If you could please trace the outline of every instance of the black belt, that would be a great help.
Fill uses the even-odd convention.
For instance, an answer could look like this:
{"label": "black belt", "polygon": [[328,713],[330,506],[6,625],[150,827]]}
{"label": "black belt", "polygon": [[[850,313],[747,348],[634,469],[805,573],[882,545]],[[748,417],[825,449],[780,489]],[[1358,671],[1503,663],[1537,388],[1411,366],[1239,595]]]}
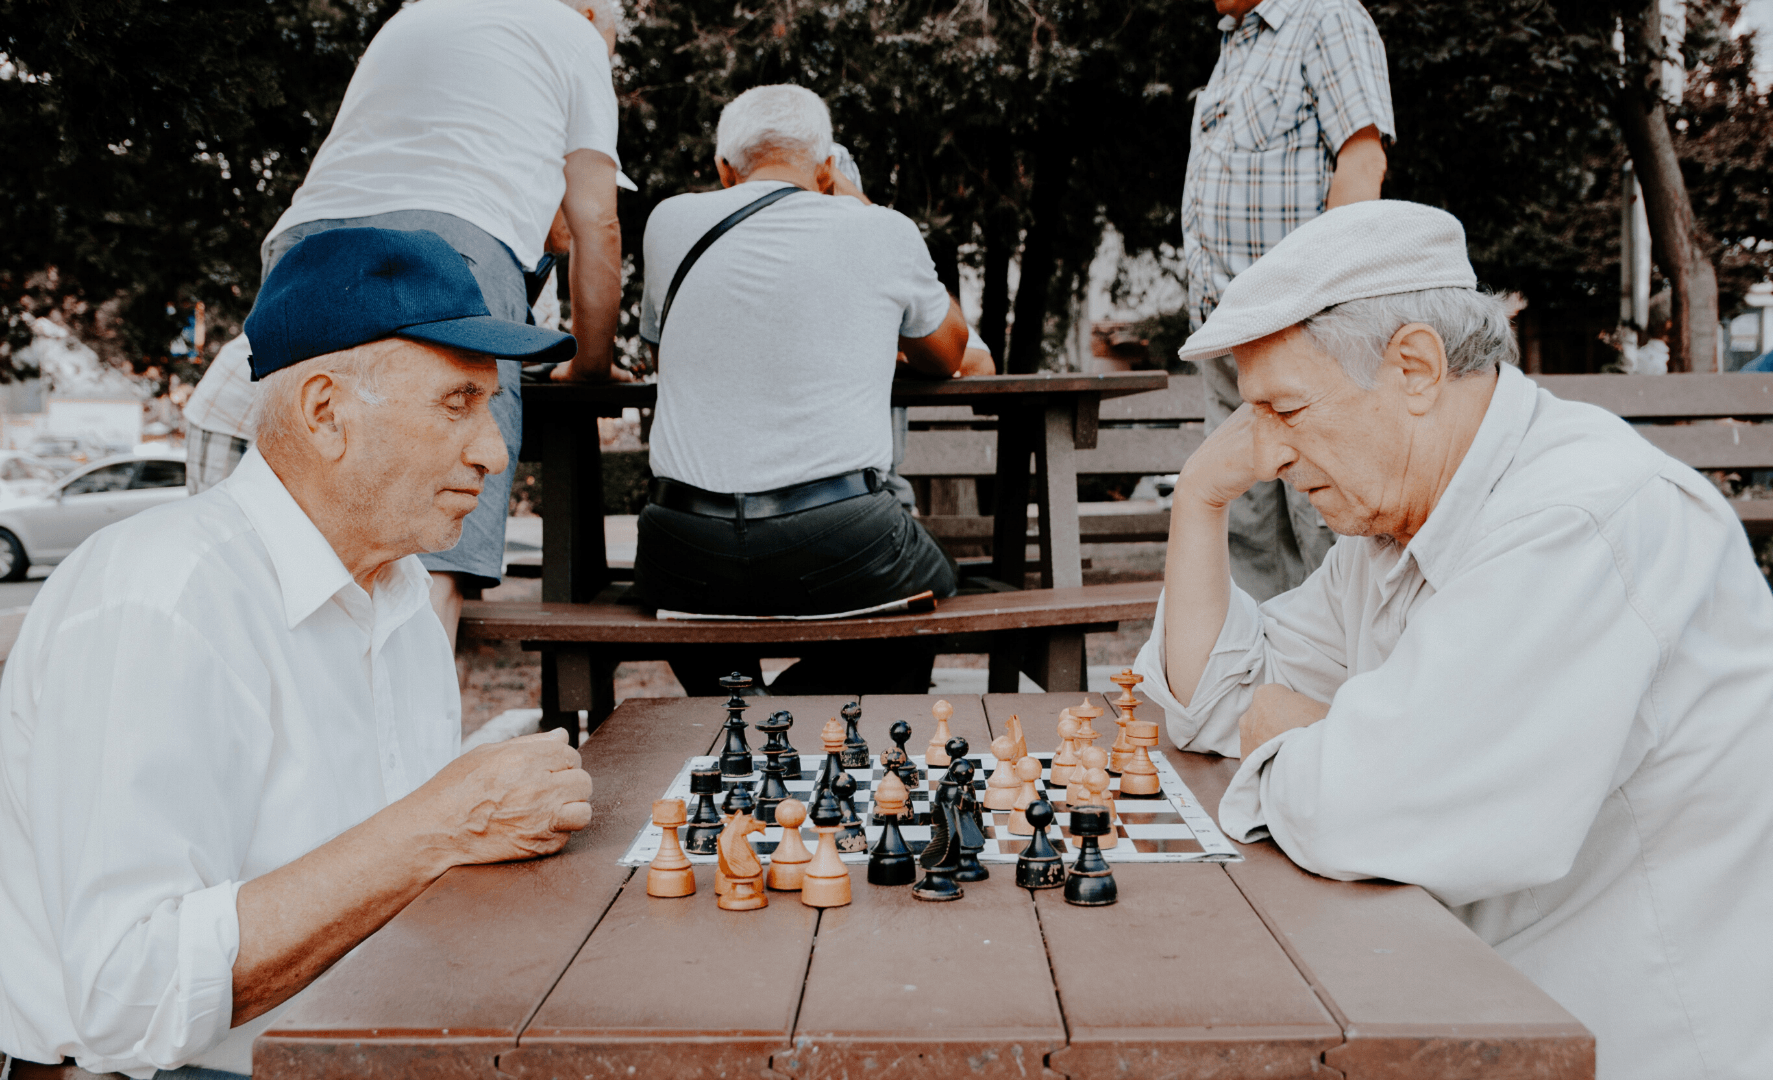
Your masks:
{"label": "black belt", "polygon": [[879,470],[865,469],[760,493],[719,494],[662,477],[653,479],[649,498],[651,503],[671,510],[732,520],[750,520],[774,517],[812,509],[882,490]]}

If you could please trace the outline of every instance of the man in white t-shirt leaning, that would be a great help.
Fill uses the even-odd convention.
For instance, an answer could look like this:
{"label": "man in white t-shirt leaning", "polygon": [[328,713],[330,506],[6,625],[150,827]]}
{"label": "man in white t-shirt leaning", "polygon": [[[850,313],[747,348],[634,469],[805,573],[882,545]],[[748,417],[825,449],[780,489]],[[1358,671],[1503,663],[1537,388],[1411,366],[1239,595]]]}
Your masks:
{"label": "man in white t-shirt leaning", "polygon": [[[944,379],[960,371],[968,335],[962,314],[940,282],[917,225],[895,210],[866,204],[833,167],[831,119],[822,100],[802,87],[766,85],[743,93],[725,108],[718,125],[716,165],[726,190],[677,196],[659,205],[647,223],[641,332],[659,358],[659,399],[650,441],[654,489],[637,525],[636,590],[647,602],[678,610],[750,614],[833,612],[898,600],[925,590],[951,596],[958,582],[953,564],[883,484],[892,462],[890,389],[899,352],[916,371]],[[919,657],[871,644],[866,662],[821,658],[850,669],[838,679],[844,692],[898,679],[917,692]],[[666,294],[688,252],[716,224],[762,196],[790,191],[737,224],[704,251],[667,305]],[[725,656],[703,665],[673,664],[689,693],[719,691],[705,675],[734,666]],[[819,689],[804,670],[782,675],[799,692]]]}
{"label": "man in white t-shirt leaning", "polygon": [[[465,258],[494,316],[522,323],[529,312],[525,273],[535,269],[557,211],[563,211],[574,240],[570,279],[578,354],[557,378],[608,379],[620,300],[621,250],[617,217],[617,105],[609,67],[617,30],[612,0],[419,0],[392,17],[366,49],[312,168],[262,247],[264,274],[301,238],[337,227],[435,231]],[[490,478],[456,548],[422,557],[433,576],[432,601],[453,641],[462,598],[500,581],[510,485],[521,439],[520,365],[500,361],[501,390],[492,404],[513,465]],[[219,354],[185,408],[189,443],[195,448],[194,487],[224,478],[248,446],[254,389],[247,377],[245,346]]]}

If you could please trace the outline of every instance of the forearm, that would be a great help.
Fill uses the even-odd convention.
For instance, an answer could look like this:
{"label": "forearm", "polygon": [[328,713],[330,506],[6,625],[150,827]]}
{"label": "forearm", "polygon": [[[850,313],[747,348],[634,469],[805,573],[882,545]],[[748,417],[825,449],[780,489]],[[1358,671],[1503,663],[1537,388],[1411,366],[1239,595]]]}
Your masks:
{"label": "forearm", "polygon": [[1206,668],[1210,654],[1224,627],[1230,601],[1230,568],[1228,550],[1228,508],[1215,507],[1177,487],[1174,498],[1165,566],[1164,661],[1169,690],[1180,704],[1188,706]]}
{"label": "forearm", "polygon": [[618,327],[621,287],[621,237],[618,220],[612,214],[605,220],[597,222],[584,230],[585,236],[575,232],[570,267],[570,291],[572,307],[572,328],[579,349],[571,362],[573,378],[600,381],[609,379],[613,353],[613,341]]}
{"label": "forearm", "polygon": [[1350,137],[1340,149],[1326,202],[1326,209],[1380,198],[1387,167],[1387,159],[1382,139],[1376,127],[1370,125]]}
{"label": "forearm", "polygon": [[455,862],[450,846],[411,827],[411,806],[399,802],[289,864],[244,884],[238,894],[239,948],[233,967],[233,1027],[271,1010],[304,988],[350,950],[380,928]]}

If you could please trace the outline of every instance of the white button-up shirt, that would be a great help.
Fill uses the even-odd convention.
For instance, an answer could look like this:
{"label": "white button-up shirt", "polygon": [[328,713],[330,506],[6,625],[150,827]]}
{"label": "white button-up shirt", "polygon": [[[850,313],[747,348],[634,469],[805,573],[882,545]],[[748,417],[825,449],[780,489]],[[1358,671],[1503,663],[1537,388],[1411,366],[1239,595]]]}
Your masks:
{"label": "white button-up shirt", "polygon": [[202,495],[144,513],[98,532],[58,568],[35,599],[0,683],[0,1051],[25,1059],[56,1063],[67,1055],[92,1072],[122,1071],[140,1077],[188,1063],[248,1073],[252,1039],[280,1009],[230,1032],[233,966],[240,936],[234,897],[242,883],[292,861],[406,795],[450,761],[459,744],[459,693],[447,639],[428,602],[428,576],[415,556],[396,561],[365,593],[255,448],[227,481]]}
{"label": "white button-up shirt", "polygon": [[1423,528],[1406,547],[1345,536],[1303,586],[1260,605],[1234,587],[1227,620],[1188,708],[1169,693],[1163,675],[1163,612],[1137,663],[1177,745],[1237,755],[1239,719],[1258,684],[1277,683],[1331,704],[1324,721],[1280,735],[1243,762],[1221,805],[1222,826],[1238,840],[1270,835],[1299,866],[1332,879],[1387,878],[1421,885],[1596,1033],[1601,1078],[1773,1078],[1773,601],[1733,512],[1711,485],[1599,408],[1561,401],[1505,367],[1476,438]]}

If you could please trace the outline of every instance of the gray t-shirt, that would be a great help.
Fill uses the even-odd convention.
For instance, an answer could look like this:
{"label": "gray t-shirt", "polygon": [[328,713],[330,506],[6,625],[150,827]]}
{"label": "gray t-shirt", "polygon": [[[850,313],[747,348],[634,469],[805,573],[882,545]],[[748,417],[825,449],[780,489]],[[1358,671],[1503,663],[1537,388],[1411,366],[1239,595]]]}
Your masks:
{"label": "gray t-shirt", "polygon": [[916,224],[895,210],[808,191],[788,196],[741,222],[709,248],[688,273],[674,301],[664,339],[659,343],[658,310],[683,255],[717,221],[785,182],[759,180],[719,191],[681,195],[660,203],[647,222],[641,336],[660,345],[659,397],[650,441],[653,474],[719,493],[760,492],[866,468],[889,469],[893,459],[889,399],[899,336],[924,337],[940,328],[950,304]]}

